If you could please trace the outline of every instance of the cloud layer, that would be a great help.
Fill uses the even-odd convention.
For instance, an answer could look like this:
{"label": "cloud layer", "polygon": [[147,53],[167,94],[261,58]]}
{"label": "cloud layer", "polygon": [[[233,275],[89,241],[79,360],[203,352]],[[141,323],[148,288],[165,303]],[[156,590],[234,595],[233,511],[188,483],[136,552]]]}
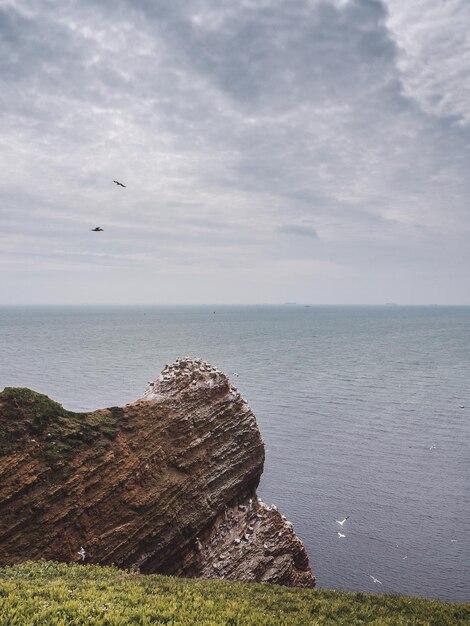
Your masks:
{"label": "cloud layer", "polygon": [[[3,302],[414,302],[470,303],[468,280],[469,262],[468,168],[470,142],[469,9],[465,0],[443,3],[421,0],[406,8],[397,0],[244,0],[240,2],[195,0],[172,3],[152,0],[78,1],[11,0],[0,2],[0,72],[2,97],[0,255]],[[116,187],[112,179],[122,180],[128,188]],[[91,233],[94,226],[104,227],[104,233]]]}

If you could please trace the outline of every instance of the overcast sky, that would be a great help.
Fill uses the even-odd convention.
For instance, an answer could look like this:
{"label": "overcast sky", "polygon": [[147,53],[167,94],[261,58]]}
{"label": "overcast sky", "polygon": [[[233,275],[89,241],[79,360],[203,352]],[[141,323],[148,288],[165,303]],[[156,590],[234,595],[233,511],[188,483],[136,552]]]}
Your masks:
{"label": "overcast sky", "polygon": [[[463,0],[0,0],[0,196],[0,303],[284,303],[470,303],[470,1]],[[97,225],[105,232],[90,232]]]}

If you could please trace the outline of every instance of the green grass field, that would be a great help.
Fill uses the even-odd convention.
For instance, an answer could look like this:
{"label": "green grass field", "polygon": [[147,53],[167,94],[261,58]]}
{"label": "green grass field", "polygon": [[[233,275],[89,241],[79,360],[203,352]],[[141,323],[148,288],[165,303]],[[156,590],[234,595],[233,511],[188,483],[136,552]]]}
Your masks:
{"label": "green grass field", "polygon": [[402,596],[347,593],[333,591],[292,589],[271,585],[232,583],[221,581],[188,580],[156,575],[145,576],[116,569],[87,565],[69,565],[50,562],[30,562],[10,568],[0,569],[0,626],[57,626],[84,625],[115,626],[165,624],[173,626],[233,626],[237,625],[258,626],[313,626],[319,624],[342,624],[431,625],[470,624],[470,604],[458,605]]}

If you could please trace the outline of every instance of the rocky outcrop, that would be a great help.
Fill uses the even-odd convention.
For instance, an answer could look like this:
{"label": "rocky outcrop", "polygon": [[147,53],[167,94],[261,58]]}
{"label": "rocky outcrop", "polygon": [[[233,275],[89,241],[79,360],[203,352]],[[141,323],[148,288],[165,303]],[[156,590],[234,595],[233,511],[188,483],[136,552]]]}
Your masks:
{"label": "rocky outcrop", "polygon": [[264,447],[251,409],[225,375],[202,360],[185,358],[165,367],[159,379],[149,385],[142,398],[131,404],[83,414],[71,413],[50,399],[27,389],[6,388],[0,395],[0,566],[38,558],[66,561],[80,561],[138,568],[144,573],[155,572],[182,576],[251,581],[266,581],[295,586],[314,587],[314,580],[305,550],[289,522],[273,507],[268,507],[257,498],[256,490],[264,465]]}

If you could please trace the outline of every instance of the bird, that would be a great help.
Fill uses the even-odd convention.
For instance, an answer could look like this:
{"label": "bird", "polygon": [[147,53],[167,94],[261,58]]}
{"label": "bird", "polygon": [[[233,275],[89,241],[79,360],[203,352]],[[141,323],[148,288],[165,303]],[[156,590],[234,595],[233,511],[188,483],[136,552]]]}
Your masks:
{"label": "bird", "polygon": [[345,517],[342,521],[336,520],[336,522],[342,526],[343,526],[343,525],[350,516]]}
{"label": "bird", "polygon": [[240,376],[239,375],[239,373],[235,372],[233,372],[233,375],[236,377]]}
{"label": "bird", "polygon": [[405,556],[402,557],[402,560],[404,560],[408,558],[406,554]]}
{"label": "bird", "polygon": [[344,538],[347,536],[343,534],[339,532],[338,532],[338,537],[340,538]]}
{"label": "bird", "polygon": [[112,181],[117,185],[122,187],[126,187],[127,186],[118,181],[114,180]]}
{"label": "bird", "polygon": [[375,577],[371,575],[370,576],[370,577],[373,581],[375,583],[382,584],[382,582]]}
{"label": "bird", "polygon": [[429,449],[429,450],[436,449],[436,445],[434,443]]}
{"label": "bird", "polygon": [[83,562],[84,561],[86,556],[86,552],[84,548],[82,546],[78,552]]}
{"label": "bird", "polygon": [[93,229],[91,229],[93,233],[94,232],[103,232],[103,229],[100,227],[96,227]]}

